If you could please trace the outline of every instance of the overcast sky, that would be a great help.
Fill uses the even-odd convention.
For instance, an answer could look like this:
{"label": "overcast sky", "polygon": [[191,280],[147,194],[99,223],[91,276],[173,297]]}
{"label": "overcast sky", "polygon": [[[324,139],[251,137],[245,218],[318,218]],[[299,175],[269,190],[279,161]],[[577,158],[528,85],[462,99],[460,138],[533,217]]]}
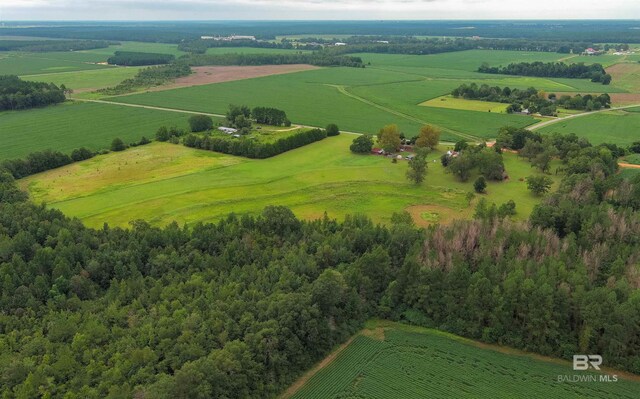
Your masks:
{"label": "overcast sky", "polygon": [[197,20],[252,19],[327,19],[340,20],[363,19],[408,19],[417,20],[440,19],[640,19],[640,0],[306,0],[300,1],[284,0],[89,0],[0,0],[0,19],[6,20]]}

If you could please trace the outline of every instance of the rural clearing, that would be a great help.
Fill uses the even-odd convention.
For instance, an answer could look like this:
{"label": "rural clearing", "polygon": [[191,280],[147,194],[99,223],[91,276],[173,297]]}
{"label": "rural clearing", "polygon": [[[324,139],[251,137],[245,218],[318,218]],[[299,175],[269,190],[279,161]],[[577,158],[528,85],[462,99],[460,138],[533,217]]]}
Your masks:
{"label": "rural clearing", "polygon": [[[473,213],[474,201],[470,204],[465,195],[472,190],[474,175],[468,182],[460,182],[453,176],[446,173],[439,160],[443,150],[429,154],[426,183],[417,187],[405,178],[406,160],[395,164],[385,157],[370,155],[353,155],[348,148],[354,136],[341,134],[264,160],[255,160],[188,148],[169,143],[154,143],[120,152],[108,154],[22,179],[19,183],[36,203],[45,202],[50,206],[82,219],[87,225],[97,227],[105,224],[126,226],[130,220],[142,218],[156,225],[165,225],[173,221],[183,224],[218,220],[231,212],[239,214],[258,214],[268,205],[287,205],[301,218],[312,219],[321,218],[326,211],[330,217],[342,219],[347,214],[364,213],[377,222],[388,223],[393,213],[405,210],[412,211],[417,205],[430,206],[429,211],[416,212],[415,223],[421,226],[449,222],[456,218],[467,218]],[[524,177],[536,173],[527,162],[507,153],[503,156],[510,179],[497,183],[490,182],[484,198],[499,205],[513,198],[517,205],[516,219],[525,219],[540,200],[528,192]]]}

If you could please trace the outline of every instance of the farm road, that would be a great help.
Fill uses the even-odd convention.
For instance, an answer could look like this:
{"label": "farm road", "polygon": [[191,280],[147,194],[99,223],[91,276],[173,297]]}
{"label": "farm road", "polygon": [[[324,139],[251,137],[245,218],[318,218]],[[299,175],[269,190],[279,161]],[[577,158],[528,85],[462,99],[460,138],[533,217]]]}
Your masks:
{"label": "farm road", "polygon": [[632,105],[629,105],[617,107],[607,108],[609,109],[603,109],[596,111],[586,112],[578,114],[574,114],[563,117],[540,122],[530,126],[526,128],[530,130],[535,130],[552,124],[559,123],[568,119],[586,116],[591,115],[598,113],[618,110],[622,110],[630,108],[640,107],[640,104],[636,104]]}

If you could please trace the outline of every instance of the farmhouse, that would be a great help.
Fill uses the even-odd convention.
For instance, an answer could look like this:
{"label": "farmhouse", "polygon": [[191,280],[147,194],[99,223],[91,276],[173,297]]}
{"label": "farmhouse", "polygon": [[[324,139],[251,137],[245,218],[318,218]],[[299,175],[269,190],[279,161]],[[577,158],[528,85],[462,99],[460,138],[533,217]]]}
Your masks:
{"label": "farmhouse", "polygon": [[594,56],[602,54],[604,52],[596,50],[592,48],[588,48],[582,53],[585,55]]}
{"label": "farmhouse", "polygon": [[233,134],[237,132],[237,129],[226,127],[220,127],[217,129],[227,134]]}
{"label": "farmhouse", "polygon": [[333,45],[338,46],[346,46],[346,43],[341,42],[337,42]]}

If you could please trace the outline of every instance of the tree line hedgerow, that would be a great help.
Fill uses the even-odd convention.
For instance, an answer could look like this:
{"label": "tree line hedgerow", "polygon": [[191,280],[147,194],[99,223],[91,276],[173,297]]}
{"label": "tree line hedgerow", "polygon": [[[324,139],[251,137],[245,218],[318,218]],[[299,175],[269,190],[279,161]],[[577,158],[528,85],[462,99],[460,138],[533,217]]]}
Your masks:
{"label": "tree line hedgerow", "polygon": [[553,115],[559,107],[567,109],[571,109],[592,111],[611,107],[611,97],[606,93],[595,96],[589,94],[583,95],[579,94],[572,96],[564,94],[559,97],[554,93],[547,93],[532,87],[525,89],[521,89],[506,87],[501,88],[497,86],[493,87],[485,84],[479,85],[475,83],[463,84],[453,90],[450,94],[454,97],[475,100],[505,103],[511,104],[507,107],[507,113],[520,112],[527,109],[529,113],[539,113],[542,115]]}
{"label": "tree line hedgerow", "polygon": [[155,66],[150,67],[139,70],[134,77],[123,81],[114,87],[108,87],[97,91],[109,95],[117,95],[131,92],[141,88],[156,86],[164,84],[177,78],[190,75],[193,72],[189,66],[179,63],[172,63],[167,65]]}
{"label": "tree line hedgerow", "polygon": [[0,75],[0,111],[7,110],[20,110],[38,107],[64,102],[66,98],[64,86],[60,87],[52,83],[25,81],[16,76],[10,75]]}
{"label": "tree line hedgerow", "polygon": [[321,140],[327,137],[327,132],[322,129],[308,129],[278,139],[272,142],[265,142],[247,137],[233,138],[235,137],[224,137],[212,136],[208,134],[201,135],[189,134],[182,139],[185,146],[251,158],[268,158]]}
{"label": "tree line hedgerow", "polygon": [[239,54],[237,53],[213,55],[215,54],[191,54],[180,57],[177,62],[185,63],[191,66],[222,65],[272,65],[295,64],[307,64],[319,66],[340,66],[362,68],[364,65],[361,58],[354,56],[338,55],[326,52],[320,51],[311,53],[273,54]]}
{"label": "tree line hedgerow", "polygon": [[478,72],[485,73],[525,76],[546,77],[572,78],[579,79],[590,79],[594,82],[600,82],[607,86],[611,81],[611,75],[607,74],[601,64],[597,63],[587,65],[583,63],[575,63],[569,64],[562,62],[551,62],[545,63],[537,61],[530,63],[526,62],[516,63],[512,63],[507,66],[492,67],[485,63],[478,68]]}

